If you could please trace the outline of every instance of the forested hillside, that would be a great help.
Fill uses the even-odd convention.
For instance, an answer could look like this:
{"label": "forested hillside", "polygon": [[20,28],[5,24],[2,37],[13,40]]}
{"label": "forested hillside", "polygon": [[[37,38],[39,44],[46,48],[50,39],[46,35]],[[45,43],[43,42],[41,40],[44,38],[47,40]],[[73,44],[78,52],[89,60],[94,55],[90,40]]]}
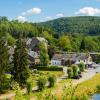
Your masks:
{"label": "forested hillside", "polygon": [[51,29],[52,30],[60,34],[64,33],[68,34],[69,33],[80,33],[92,35],[100,35],[100,17],[85,16],[80,16],[82,17],[78,16],[80,17],[69,17],[61,18],[45,22],[41,23],[39,23],[40,25]]}
{"label": "forested hillside", "polygon": [[[13,46],[15,46],[14,45],[19,34],[22,35],[27,38],[36,37],[43,37],[47,39],[48,41],[49,47],[48,45],[49,54],[50,58],[54,52],[61,51],[70,51],[79,52],[77,51],[84,52],[89,52],[87,51],[94,52],[100,52],[100,18],[98,17],[78,17],[62,18],[51,21],[44,23],[37,24],[35,23],[29,23],[27,22],[21,23],[16,20],[12,21],[10,21],[6,18],[8,17],[0,17],[0,37],[5,36],[7,39],[8,45]],[[58,34],[61,33],[63,34]]]}

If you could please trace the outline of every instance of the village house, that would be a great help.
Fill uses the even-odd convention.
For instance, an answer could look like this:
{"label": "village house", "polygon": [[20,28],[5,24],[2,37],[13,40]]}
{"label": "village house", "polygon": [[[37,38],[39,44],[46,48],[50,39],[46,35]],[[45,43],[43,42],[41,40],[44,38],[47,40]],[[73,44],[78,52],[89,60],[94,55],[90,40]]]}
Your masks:
{"label": "village house", "polygon": [[28,48],[28,50],[35,51],[37,52],[38,51],[38,47],[40,43],[43,43],[45,46],[47,50],[48,41],[44,38],[40,37],[31,37],[33,38],[29,38],[26,43]]}
{"label": "village house", "polygon": [[31,37],[33,38],[29,38],[26,43],[28,49],[28,53],[31,66],[32,65],[38,65],[40,63],[39,54],[39,48],[38,47],[40,43],[44,44],[46,49],[47,49],[48,43],[48,42],[45,38],[39,37]]}
{"label": "village house", "polygon": [[72,64],[77,64],[77,65],[81,63],[79,62],[84,62],[85,65],[90,66],[92,64],[92,60],[90,55],[88,55],[85,53],[80,53],[76,54],[78,53],[74,54],[76,53],[73,54],[63,53],[58,54],[60,53],[56,54],[54,54],[53,58],[51,60],[51,65],[56,66],[68,66]]}
{"label": "village house", "polygon": [[28,51],[29,61],[30,61],[30,65],[38,65],[40,63],[39,54],[36,52],[32,51]]}
{"label": "village house", "polygon": [[[32,37],[34,38],[30,38],[26,40],[26,43],[28,51],[28,56],[30,64],[31,65],[38,65],[40,63],[39,52],[37,48],[36,48],[39,44],[40,43],[44,43],[44,44],[47,50],[48,41],[44,38],[40,37]],[[14,61],[13,60],[13,56],[15,47],[8,46],[9,50],[10,57],[9,58],[10,62]],[[35,49],[35,50],[34,51],[34,49]]]}

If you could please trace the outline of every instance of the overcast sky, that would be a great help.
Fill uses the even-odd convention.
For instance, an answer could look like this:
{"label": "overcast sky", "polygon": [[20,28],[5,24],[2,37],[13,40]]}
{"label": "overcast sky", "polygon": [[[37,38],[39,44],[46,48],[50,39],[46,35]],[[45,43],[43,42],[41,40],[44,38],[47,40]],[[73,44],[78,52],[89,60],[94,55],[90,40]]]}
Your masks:
{"label": "overcast sky", "polygon": [[0,16],[6,16],[10,19],[12,20],[13,19],[18,19],[20,21],[27,21],[36,22],[49,20],[61,17],[72,16],[80,16],[84,15],[89,16],[100,16],[100,0],[0,0]]}

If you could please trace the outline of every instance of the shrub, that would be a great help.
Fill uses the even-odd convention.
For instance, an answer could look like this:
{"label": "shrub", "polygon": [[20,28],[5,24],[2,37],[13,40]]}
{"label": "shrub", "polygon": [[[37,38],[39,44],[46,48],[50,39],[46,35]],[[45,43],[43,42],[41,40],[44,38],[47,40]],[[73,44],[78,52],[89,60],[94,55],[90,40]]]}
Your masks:
{"label": "shrub", "polygon": [[68,78],[72,78],[73,76],[73,71],[72,67],[69,67],[67,71],[68,75]]}
{"label": "shrub", "polygon": [[44,77],[40,77],[37,82],[38,90],[41,91],[45,88],[46,82],[46,78]]}
{"label": "shrub", "polygon": [[77,78],[78,77],[78,73],[79,69],[77,65],[72,65],[73,73],[73,78]]}
{"label": "shrub", "polygon": [[54,87],[56,80],[56,76],[52,76],[54,75],[48,77],[49,87]]}
{"label": "shrub", "polygon": [[26,85],[27,89],[27,93],[28,95],[32,92],[32,88],[34,83],[33,82],[33,77],[31,72],[30,71],[29,78],[27,80],[27,84]]}
{"label": "shrub", "polygon": [[97,92],[100,92],[100,85],[97,85]]}
{"label": "shrub", "polygon": [[63,68],[62,67],[52,66],[47,67],[49,66],[34,66],[30,68],[36,69],[42,71],[63,71]]}
{"label": "shrub", "polygon": [[5,91],[10,89],[10,87],[11,79],[3,78],[5,79],[1,82],[0,83],[0,93],[4,93]]}
{"label": "shrub", "polygon": [[79,68],[81,72],[84,72],[85,68],[85,65],[82,61],[79,65]]}
{"label": "shrub", "polygon": [[14,100],[23,100],[24,99],[23,95],[21,91],[21,89],[18,83],[16,82],[14,82],[13,86],[13,90],[14,90],[16,95],[15,96]]}
{"label": "shrub", "polygon": [[27,94],[30,94],[32,91],[32,84],[28,82],[27,83],[26,87],[27,85]]}
{"label": "shrub", "polygon": [[87,94],[83,93],[84,94],[77,96],[76,94],[73,98],[73,100],[89,100],[89,98]]}

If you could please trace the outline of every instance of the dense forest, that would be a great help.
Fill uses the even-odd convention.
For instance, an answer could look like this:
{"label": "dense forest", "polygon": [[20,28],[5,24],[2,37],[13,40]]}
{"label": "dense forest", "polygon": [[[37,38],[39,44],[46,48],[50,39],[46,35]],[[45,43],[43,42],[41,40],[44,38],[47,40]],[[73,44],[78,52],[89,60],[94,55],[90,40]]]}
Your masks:
{"label": "dense forest", "polygon": [[46,38],[48,41],[48,45],[49,43],[48,49],[50,54],[48,55],[52,55],[55,52],[60,51],[64,51],[81,52],[100,52],[100,17],[74,17],[62,18],[46,22],[42,23],[31,23],[27,22],[21,23],[16,20],[9,21],[7,18],[8,17],[0,17],[0,37],[5,36],[6,36],[8,43],[10,46],[14,46],[14,45],[16,41],[16,37],[17,39],[18,34],[22,34],[23,36],[27,38],[36,37],[38,36]]}
{"label": "dense forest", "polygon": [[100,35],[100,17],[88,16],[80,16],[76,17],[68,17],[60,18],[53,20],[41,23],[38,24],[41,25],[45,27],[49,28],[56,32],[60,34],[64,33],[68,34],[69,33],[80,33],[92,35]]}

